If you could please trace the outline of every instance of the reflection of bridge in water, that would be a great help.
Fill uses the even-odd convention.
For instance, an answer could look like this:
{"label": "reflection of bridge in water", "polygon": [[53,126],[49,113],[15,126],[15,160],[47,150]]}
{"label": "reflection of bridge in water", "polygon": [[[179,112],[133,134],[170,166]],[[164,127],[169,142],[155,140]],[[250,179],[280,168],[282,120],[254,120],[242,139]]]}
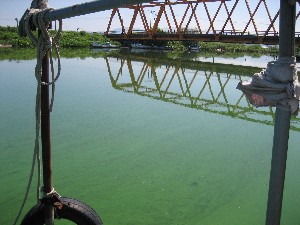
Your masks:
{"label": "reflection of bridge in water", "polygon": [[[242,80],[248,79],[243,71],[248,70],[253,70],[253,68],[244,68],[244,70],[240,70],[241,66],[194,62],[184,62],[177,60],[160,60],[152,58],[120,55],[116,57],[105,57],[107,67],[112,86],[116,89],[167,102],[187,107],[241,119],[249,121],[272,125],[274,121],[274,113],[272,107],[256,108],[251,105],[240,91],[236,90],[237,83]],[[293,118],[291,122],[291,130],[300,131],[300,125],[297,118]]]}

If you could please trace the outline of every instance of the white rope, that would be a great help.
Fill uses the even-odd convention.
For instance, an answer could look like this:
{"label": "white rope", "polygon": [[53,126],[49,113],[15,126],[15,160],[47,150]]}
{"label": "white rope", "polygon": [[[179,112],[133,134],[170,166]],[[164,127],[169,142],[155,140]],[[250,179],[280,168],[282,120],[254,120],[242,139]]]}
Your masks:
{"label": "white rope", "polygon": [[[59,21],[59,29],[54,38],[51,37],[48,32],[47,29],[48,24],[44,24],[44,14],[54,9],[47,9],[43,10],[35,9],[30,9],[28,14],[25,20],[25,29],[28,36],[32,42],[37,48],[37,64],[35,68],[35,74],[37,81],[36,103],[35,108],[35,115],[36,119],[35,124],[35,143],[33,156],[31,169],[28,183],[23,201],[18,214],[15,220],[14,225],[16,225],[25,205],[29,192],[33,177],[35,165],[37,160],[38,171],[37,192],[37,202],[40,198],[40,180],[41,174],[40,157],[39,142],[40,130],[41,108],[41,85],[52,85],[52,95],[51,100],[50,111],[52,111],[53,104],[54,100],[55,84],[60,75],[61,68],[60,57],[59,51],[58,42],[61,36],[62,26],[62,20]],[[52,81],[47,83],[41,81],[42,69],[42,64],[43,58],[49,51],[49,55],[51,67]],[[58,71],[56,76],[55,76],[53,60],[52,47],[54,47],[57,56],[58,64]],[[38,27],[41,32],[38,38],[34,35],[31,29],[32,24],[29,23],[33,20],[34,26]]]}

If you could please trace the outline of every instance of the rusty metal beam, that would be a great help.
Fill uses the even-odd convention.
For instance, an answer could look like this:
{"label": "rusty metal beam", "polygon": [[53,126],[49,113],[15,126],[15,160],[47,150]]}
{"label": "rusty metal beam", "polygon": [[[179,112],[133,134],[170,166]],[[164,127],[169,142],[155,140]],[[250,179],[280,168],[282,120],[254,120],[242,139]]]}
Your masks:
{"label": "rusty metal beam", "polygon": [[[258,0],[253,12],[249,4],[249,0],[234,0],[231,5],[231,9],[228,5],[227,1],[223,0],[156,0],[143,4],[134,4],[126,7],[134,10],[130,25],[126,36],[124,25],[121,19],[120,11],[113,10],[111,18],[108,24],[110,29],[112,17],[118,15],[122,25],[122,35],[118,35],[108,34],[108,28],[106,35],[114,40],[130,40],[134,41],[145,40],[158,40],[183,41],[187,40],[196,41],[224,42],[235,43],[275,44],[278,44],[278,33],[275,24],[278,22],[279,12],[272,16],[267,6],[267,0]],[[245,21],[244,27],[239,27],[240,30],[237,30],[234,24],[237,21],[233,21],[233,15],[239,2],[244,2],[246,8],[247,8],[250,18]],[[255,21],[255,16],[259,9],[265,10],[266,18],[268,18],[270,22],[266,30],[261,31]],[[144,10],[148,7],[159,7],[159,12],[155,20],[153,28],[149,27],[149,18],[147,18]],[[136,21],[137,13],[141,16],[145,32],[136,34],[132,34],[133,27]],[[207,30],[200,30],[204,28],[199,26],[204,22],[198,19],[201,14],[200,11],[200,7],[204,7],[209,22],[209,26]],[[162,14],[164,14],[167,22],[167,28],[169,32],[158,33],[156,32],[161,19]],[[186,5],[186,6],[183,16],[179,21],[176,15],[176,5]],[[220,3],[214,15],[210,12],[207,4],[212,1]],[[216,22],[221,10],[226,16],[225,21],[220,24]],[[194,17],[195,18],[197,30],[189,31],[189,27]],[[251,22],[254,27],[254,33],[250,33],[248,28]],[[296,45],[299,46],[299,36],[297,33],[296,41]],[[230,22],[231,30],[224,30]],[[297,19],[300,16],[300,10],[297,15]],[[192,12],[188,15],[190,7]],[[203,3],[203,6],[200,3]]]}
{"label": "rusty metal beam", "polygon": [[129,35],[133,34],[132,33],[133,27],[136,20],[137,15],[139,11],[138,8],[135,8],[133,17],[132,18],[130,26],[127,33]]}
{"label": "rusty metal beam", "polygon": [[[230,1],[232,0],[187,0],[189,1],[185,0],[178,0],[173,2],[166,0],[168,1],[162,0],[156,0],[158,1],[153,1],[149,3],[145,3],[144,2],[143,7],[158,7],[162,5],[174,5],[187,4],[192,3],[209,2],[221,2]],[[133,9],[137,6],[135,5],[128,5],[122,8],[129,8]]]}
{"label": "rusty metal beam", "polygon": [[[279,41],[279,36],[267,36],[261,35],[263,36],[247,35],[220,35],[216,36],[213,34],[182,34],[182,35],[171,33],[159,34],[161,33],[156,33],[151,37],[147,34],[132,34],[126,38],[126,36],[122,34],[110,34],[106,36],[112,40],[119,41],[128,40],[135,41],[154,40],[177,41],[191,41],[214,42],[238,43],[252,44],[261,44],[274,45],[278,45]],[[296,43],[295,41],[296,46],[300,46],[300,33],[295,37]]]}
{"label": "rusty metal beam", "polygon": [[236,1],[230,12],[230,14],[228,8],[225,2],[224,3],[225,8],[228,16],[226,22],[225,22],[223,27],[221,31],[222,34],[227,24],[228,20],[230,21],[232,28],[235,34],[235,30],[231,17],[239,0],[236,0]]}
{"label": "rusty metal beam", "polygon": [[[269,18],[271,24],[274,32],[277,32],[274,26],[274,22],[272,22],[271,14],[270,14],[266,1],[263,1],[265,8]],[[278,12],[276,15],[279,14],[279,9]]]}
{"label": "rusty metal beam", "polygon": [[177,31],[180,35],[181,31],[181,30],[183,22],[184,21],[188,11],[191,5],[189,3],[185,11],[182,19],[181,22]]}
{"label": "rusty metal beam", "polygon": [[106,33],[105,31],[106,36],[109,32],[112,21],[115,14],[118,9],[116,8],[115,7],[112,11],[109,22],[107,28]]}
{"label": "rusty metal beam", "polygon": [[250,18],[243,32],[244,33],[245,33],[250,23],[251,20],[252,22],[252,23],[255,29],[257,36],[258,36],[257,28],[255,22],[254,18],[253,18],[257,11],[262,1],[263,0],[260,0],[253,13],[251,12],[250,7],[248,1],[249,0],[245,0],[247,7],[250,17]]}
{"label": "rusty metal beam", "polygon": [[[228,10],[226,10],[227,12],[228,16],[221,30],[220,34],[223,32],[228,22],[228,20],[232,20],[230,18],[239,0],[236,0],[234,5],[230,13],[228,14]],[[224,4],[225,6],[225,3]]]}
{"label": "rusty metal beam", "polygon": [[211,23],[210,22],[210,27],[208,28],[207,33],[208,34],[211,28],[212,28],[215,35],[216,35],[216,33],[213,25],[216,18],[222,6],[223,2],[222,1],[218,8]]}
{"label": "rusty metal beam", "polygon": [[157,28],[158,26],[159,21],[160,23],[160,19],[161,17],[163,12],[164,12],[165,7],[166,6],[162,5],[161,4],[160,9],[157,15],[155,22],[153,26],[152,32],[151,32],[152,34],[156,33]]}
{"label": "rusty metal beam", "polygon": [[188,27],[191,21],[191,20],[193,17],[194,15],[198,28],[200,33],[202,33],[201,30],[200,25],[198,21],[198,19],[195,13],[196,9],[197,9],[198,3],[196,3],[194,8],[192,4],[190,4],[191,6],[192,12],[190,16],[184,31],[185,34],[188,30]]}
{"label": "rusty metal beam", "polygon": [[[171,5],[169,3],[169,6],[172,16],[173,19],[177,30],[179,29],[179,27],[175,16],[174,11]],[[169,0],[167,1],[169,2]]]}
{"label": "rusty metal beam", "polygon": [[125,34],[126,34],[125,28],[124,25],[123,20],[120,14],[119,9],[117,11],[120,23],[121,23],[122,29],[122,33]]}
{"label": "rusty metal beam", "polygon": [[263,38],[265,38],[269,32],[271,28],[272,26],[273,28],[275,33],[276,32],[277,33],[274,27],[274,23],[277,19],[279,15],[279,9],[275,16],[271,22],[264,35]]}
{"label": "rusty metal beam", "polygon": [[141,8],[143,7],[139,8],[139,13],[142,20],[143,25],[145,30],[148,32],[149,32],[149,28],[145,14],[143,8]]}
{"label": "rusty metal beam", "polygon": [[169,30],[169,32],[172,32],[172,27],[170,23],[170,21],[166,12],[165,8],[164,7],[164,12],[167,22]]}

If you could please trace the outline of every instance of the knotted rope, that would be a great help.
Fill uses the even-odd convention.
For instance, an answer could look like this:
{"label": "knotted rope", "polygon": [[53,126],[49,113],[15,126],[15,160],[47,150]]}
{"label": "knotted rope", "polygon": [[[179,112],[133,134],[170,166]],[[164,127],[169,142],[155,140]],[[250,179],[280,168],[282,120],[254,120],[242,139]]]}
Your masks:
{"label": "knotted rope", "polygon": [[[62,26],[62,21],[59,21],[59,27],[58,31],[52,39],[47,30],[48,24],[45,24],[44,19],[45,14],[53,9],[49,8],[43,10],[37,9],[33,9],[27,10],[27,14],[25,18],[24,26],[25,26],[26,33],[32,42],[37,48],[37,63],[35,69],[35,74],[37,81],[36,103],[35,108],[35,115],[36,119],[35,132],[36,132],[35,139],[35,143],[33,156],[31,170],[28,183],[23,201],[18,214],[15,220],[14,225],[16,224],[22,212],[29,194],[30,187],[32,182],[35,165],[37,160],[38,171],[37,192],[37,201],[41,200],[40,199],[40,179],[41,173],[40,158],[39,139],[40,133],[41,111],[41,85],[52,85],[52,93],[50,109],[51,113],[52,111],[54,101],[55,83],[60,75],[61,69],[60,56],[59,51],[58,42],[61,36]],[[42,62],[44,57],[49,52],[50,63],[51,67],[52,81],[47,83],[41,81],[42,71]],[[57,57],[58,69],[56,76],[55,75],[53,59],[53,55],[52,48],[54,48]],[[34,34],[31,29],[33,25],[39,29],[40,33],[37,38]]]}

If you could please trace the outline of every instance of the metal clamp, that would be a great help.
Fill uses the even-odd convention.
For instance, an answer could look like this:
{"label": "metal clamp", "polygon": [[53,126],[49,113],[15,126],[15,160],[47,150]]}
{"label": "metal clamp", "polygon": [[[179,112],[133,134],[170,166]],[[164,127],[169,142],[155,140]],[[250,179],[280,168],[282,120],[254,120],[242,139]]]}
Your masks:
{"label": "metal clamp", "polygon": [[52,205],[57,208],[60,209],[61,209],[63,205],[60,198],[62,197],[53,189],[50,193],[44,193],[44,195],[40,200],[41,203],[44,204]]}

